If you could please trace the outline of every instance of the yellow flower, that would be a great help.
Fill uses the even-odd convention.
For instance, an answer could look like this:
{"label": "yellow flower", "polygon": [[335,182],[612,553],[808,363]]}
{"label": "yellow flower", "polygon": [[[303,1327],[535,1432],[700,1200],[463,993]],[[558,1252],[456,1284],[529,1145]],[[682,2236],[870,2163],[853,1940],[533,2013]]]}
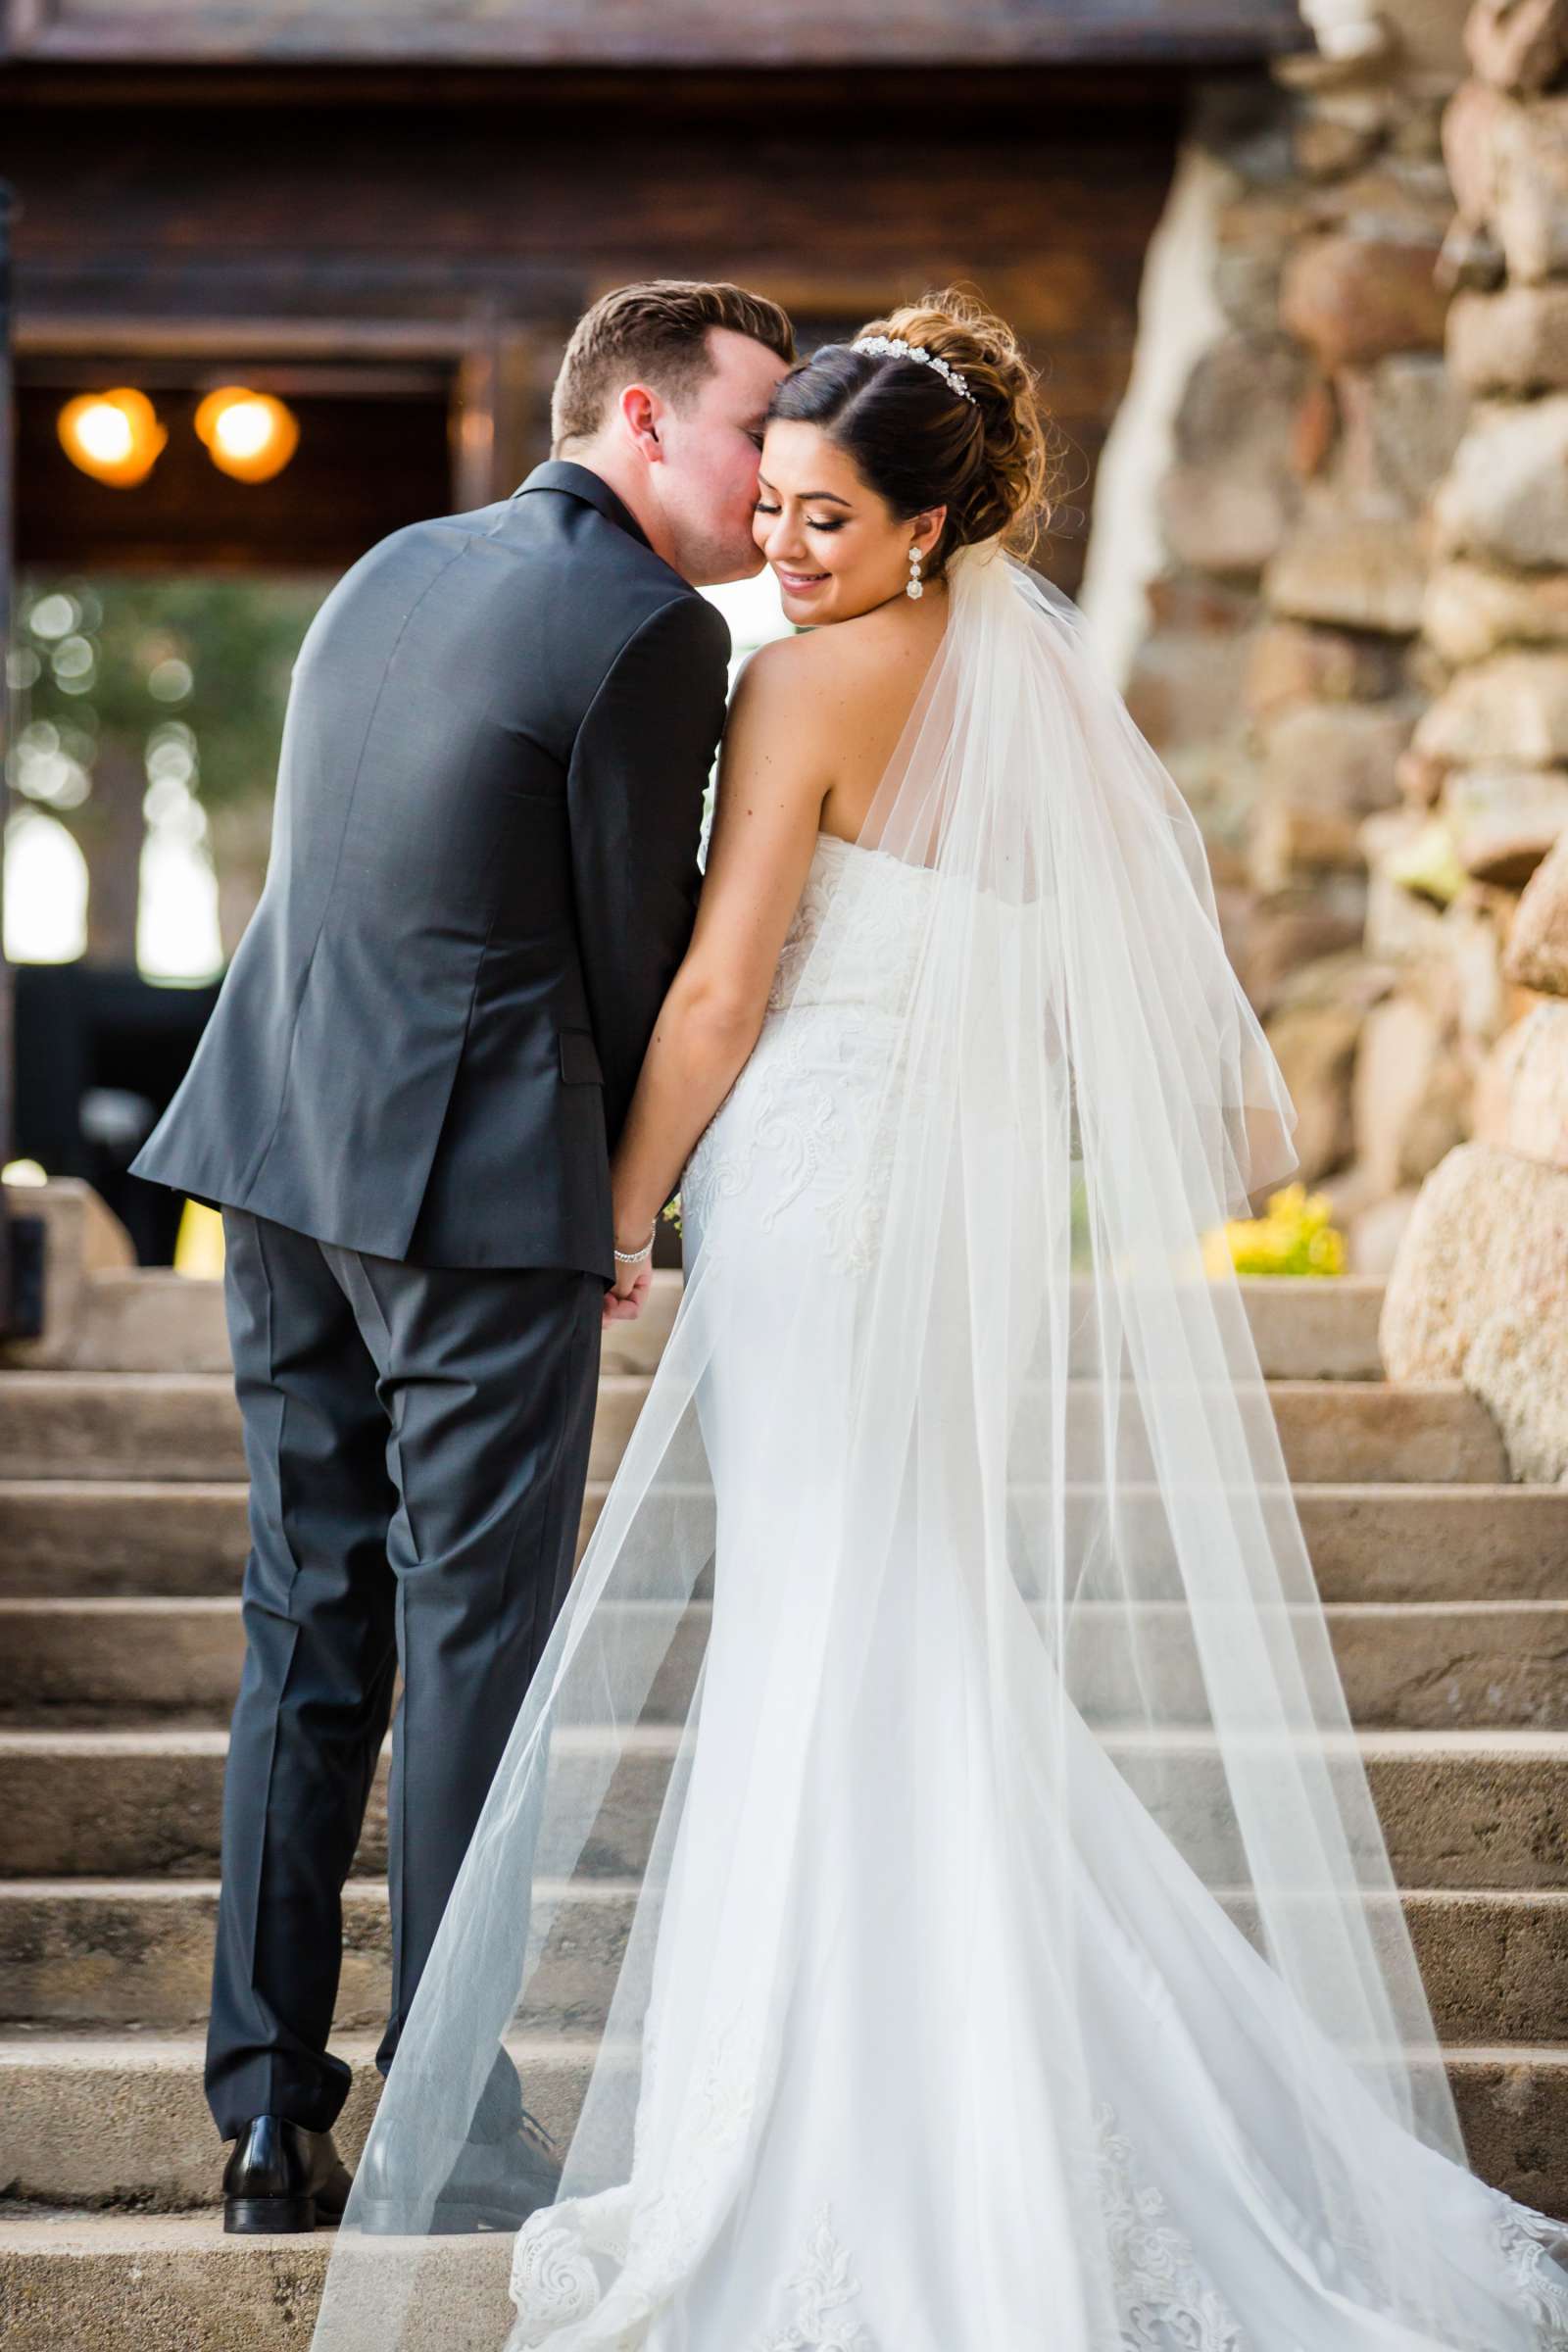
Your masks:
{"label": "yellow flower", "polygon": [[1309,1194],[1298,1180],[1271,1195],[1262,1218],[1233,1220],[1203,1237],[1203,1263],[1212,1278],[1224,1267],[1227,1256],[1237,1273],[1330,1276],[1344,1273],[1345,1238],[1331,1224],[1332,1206],[1325,1193]]}

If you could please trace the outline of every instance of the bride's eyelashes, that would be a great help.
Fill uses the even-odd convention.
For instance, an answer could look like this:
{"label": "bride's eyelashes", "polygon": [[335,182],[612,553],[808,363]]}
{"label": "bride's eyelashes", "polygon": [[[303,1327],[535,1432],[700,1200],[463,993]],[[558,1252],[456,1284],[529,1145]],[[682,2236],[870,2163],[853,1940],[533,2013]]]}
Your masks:
{"label": "bride's eyelashes", "polygon": [[[808,516],[802,518],[807,528],[821,532],[833,532],[842,528],[844,517],[818,521]],[[778,505],[759,500],[753,510],[757,514],[771,515],[780,512]]]}

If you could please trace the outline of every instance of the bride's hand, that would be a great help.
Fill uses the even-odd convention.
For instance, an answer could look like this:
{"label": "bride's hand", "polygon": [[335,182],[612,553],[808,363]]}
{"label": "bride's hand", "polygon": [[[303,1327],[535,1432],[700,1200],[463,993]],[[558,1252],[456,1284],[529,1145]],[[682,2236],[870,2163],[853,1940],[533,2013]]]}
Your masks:
{"label": "bride's hand", "polygon": [[[633,1261],[627,1261],[617,1254],[614,1265],[614,1281],[604,1297],[603,1325],[638,1318],[651,1285],[654,1236],[650,1233],[646,1247]],[[614,1248],[617,1253],[635,1245],[621,1239],[621,1223],[616,1219]]]}
{"label": "bride's hand", "polygon": [[651,1285],[651,1263],[645,1260],[640,1268],[618,1267],[616,1283],[604,1294],[603,1324],[637,1319]]}

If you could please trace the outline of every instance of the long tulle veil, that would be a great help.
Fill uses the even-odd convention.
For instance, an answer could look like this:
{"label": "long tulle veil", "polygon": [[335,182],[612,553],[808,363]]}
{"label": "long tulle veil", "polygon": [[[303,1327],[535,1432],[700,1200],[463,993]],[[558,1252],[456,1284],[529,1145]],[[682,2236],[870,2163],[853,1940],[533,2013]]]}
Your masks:
{"label": "long tulle veil", "polygon": [[[832,900],[785,955],[770,1018],[808,1039],[814,1004],[834,1004],[848,1120],[816,1057],[777,1119],[775,1168],[802,1187],[830,1167],[831,1250],[795,1261],[729,1213],[745,1175],[705,1140],[688,1169],[687,1285],[658,1372],[502,1761],[386,2083],[368,2152],[403,2184],[403,2234],[367,2231],[358,2185],[330,2264],[316,2349],[641,2345],[696,2258],[719,2241],[767,2121],[792,1996],[793,1926],[818,1861],[798,1793],[845,1752],[880,1642],[903,1642],[909,1691],[940,1690],[961,1644],[983,1690],[958,1751],[931,1752],[902,1714],[877,1727],[934,1920],[973,1928],[971,1993],[962,2020],[920,2013],[917,1953],[879,1956],[912,2082],[961,2025],[988,2146],[1038,2151],[1045,2113],[1056,2178],[1020,2181],[1018,2215],[977,2217],[1040,2298],[1039,2345],[1092,2352],[1126,2343],[1113,2230],[1098,2194],[1103,2121],[1130,2076],[1168,2154],[1202,2144],[1249,2192],[1283,2274],[1343,2299],[1346,2346],[1524,2348],[1542,2340],[1500,2252],[1456,2230],[1445,2196],[1464,2159],[1454,2106],[1332,1653],[1260,1366],[1234,1274],[1204,1261],[1203,1237],[1295,1164],[1295,1107],[1224,953],[1199,827],[1100,663],[1075,605],[990,542],[954,560],[947,632],[858,844],[888,887]],[[442,2184],[487,2133],[501,2049],[567,2148],[559,2197],[515,2240],[443,2235]],[[715,1596],[768,1662],[734,1704]],[[839,1826],[879,1871],[852,1775]],[[995,2019],[1037,2021],[1030,2046],[988,2047]],[[1184,2160],[1161,2184],[1173,2210],[1200,2201]],[[1137,1899],[1151,1873],[1164,1889],[1156,1915]],[[932,2117],[932,2157],[956,2127]]]}

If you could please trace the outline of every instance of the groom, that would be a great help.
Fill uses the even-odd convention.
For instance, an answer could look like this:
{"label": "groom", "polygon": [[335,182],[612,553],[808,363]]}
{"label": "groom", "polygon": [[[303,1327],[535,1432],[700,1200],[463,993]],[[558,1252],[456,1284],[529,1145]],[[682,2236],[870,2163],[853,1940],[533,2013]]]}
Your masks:
{"label": "groom", "polygon": [[[222,2181],[228,2230],[305,2230],[339,2218],[349,2182],[329,2137],[351,2076],[327,2046],[339,1980],[341,1904],[401,1667],[388,1805],[393,1996],[376,2063],[385,2073],[502,1748],[569,1585],[594,1413],[604,1295],[614,1274],[611,1206],[609,1161],[656,1014],[692,928],[702,796],[724,714],[728,630],[697,587],[758,572],[751,524],[764,409],[794,351],[789,320],[773,304],[730,285],[659,280],[607,295],[574,329],[554,392],[553,453],[508,501],[398,531],[361,559],[326,599],[300,650],[285,720],[268,883],[185,1081],[133,1170],[223,1209],[227,1317],[250,1480],[250,1550],[242,1592],[247,1655],[229,1741],[206,2089],[220,2134],[235,2143]],[[500,2187],[521,2211],[553,2193],[558,2168],[507,2067],[493,2093],[480,2205]]]}

